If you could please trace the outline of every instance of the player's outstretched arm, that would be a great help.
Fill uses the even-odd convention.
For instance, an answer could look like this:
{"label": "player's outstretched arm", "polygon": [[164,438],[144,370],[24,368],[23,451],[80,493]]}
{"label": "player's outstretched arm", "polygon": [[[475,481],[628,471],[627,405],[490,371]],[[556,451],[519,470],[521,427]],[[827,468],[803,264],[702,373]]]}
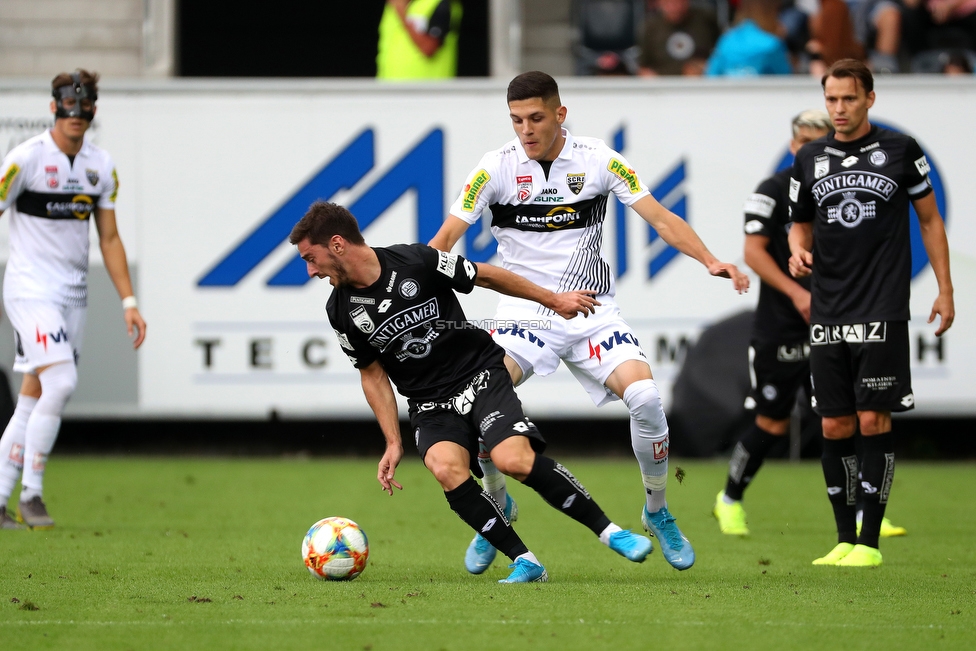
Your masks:
{"label": "player's outstretched arm", "polygon": [[402,491],[402,486],[394,479],[395,471],[403,455],[402,439],[400,434],[397,403],[388,375],[378,360],[360,370],[362,387],[368,403],[372,409],[386,441],[386,450],[378,465],[377,479],[384,491],[392,496],[394,487]]}
{"label": "player's outstretched arm", "polygon": [[471,224],[453,215],[448,216],[436,234],[428,244],[430,247],[449,253],[456,243],[466,231]]}
{"label": "player's outstretched arm", "polygon": [[789,262],[790,273],[796,278],[808,276],[812,272],[813,258],[812,252],[813,240],[813,222],[793,222],[788,235],[788,239],[791,255]]}
{"label": "player's outstretched arm", "polygon": [[595,311],[595,307],[601,304],[596,300],[596,291],[586,290],[556,293],[541,287],[518,275],[496,266],[484,263],[477,263],[478,274],[475,280],[476,285],[490,289],[500,293],[536,302],[552,310],[564,318],[571,319],[581,313],[586,317]]}
{"label": "player's outstretched arm", "polygon": [[[133,348],[137,348],[145,341],[146,331],[146,324],[135,303],[125,250],[118,232],[116,218],[114,209],[97,208],[94,216],[99,237],[100,248],[107,271],[124,305],[124,317],[129,337],[133,339]],[[125,304],[128,299],[131,305]]]}
{"label": "player's outstretched arm", "polygon": [[641,217],[656,230],[663,240],[684,254],[702,263],[708,270],[711,275],[729,278],[732,280],[734,289],[740,293],[747,291],[749,286],[749,279],[747,275],[739,271],[734,264],[721,262],[710,252],[695,231],[683,220],[665,208],[652,196],[647,195],[636,202],[631,206]]}
{"label": "player's outstretched arm", "polygon": [[811,299],[810,292],[781,270],[778,264],[766,248],[770,238],[764,235],[754,234],[749,234],[745,236],[744,256],[745,262],[753,269],[766,284],[789,297],[797,310],[809,324]]}
{"label": "player's outstretched arm", "polygon": [[950,328],[954,319],[954,306],[953,289],[950,272],[948,243],[943,221],[939,213],[934,193],[930,193],[924,197],[913,201],[918,217],[923,242],[939,287],[939,294],[934,303],[927,322],[932,323],[938,314],[940,323],[935,335],[939,336]]}

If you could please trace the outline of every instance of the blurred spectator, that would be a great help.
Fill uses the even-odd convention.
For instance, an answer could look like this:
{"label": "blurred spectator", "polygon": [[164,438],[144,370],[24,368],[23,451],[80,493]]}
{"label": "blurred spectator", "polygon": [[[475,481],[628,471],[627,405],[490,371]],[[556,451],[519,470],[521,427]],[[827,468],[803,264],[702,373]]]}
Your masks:
{"label": "blurred spectator", "polygon": [[974,70],[970,60],[964,52],[957,51],[947,54],[946,60],[942,68],[942,73],[948,75],[969,75],[973,74]]}
{"label": "blurred spectator", "polygon": [[[573,0],[573,22],[577,30],[576,41],[573,48],[575,57],[576,73],[580,75],[638,74],[640,50],[638,42],[638,31],[643,22],[644,0]],[[622,67],[625,72],[617,70]]]}
{"label": "blurred spectator", "polygon": [[784,31],[783,36],[789,51],[792,55],[801,55],[811,37],[812,22],[821,12],[821,0],[781,0],[779,14],[779,21]]}
{"label": "blurred spectator", "polygon": [[645,76],[662,75],[703,75],[705,65],[720,35],[720,30],[714,10],[690,6],[689,0],[648,0],[648,14],[644,26],[640,64],[640,74]]}
{"label": "blurred spectator", "polygon": [[736,15],[735,26],[722,35],[706,67],[706,74],[710,76],[748,76],[770,74],[791,74],[792,70],[787,54],[787,49],[782,36],[784,31],[778,20],[779,0],[741,0]]}
{"label": "blurred spectator", "polygon": [[976,51],[976,0],[905,0],[905,41],[907,49],[913,54],[932,49],[959,49]]}
{"label": "blurred spectator", "polygon": [[838,60],[847,58],[865,60],[865,50],[856,38],[850,13],[845,0],[821,0],[819,11],[810,18],[810,41],[804,46],[809,60],[809,73],[818,79],[825,73],[827,68]]}
{"label": "blurred spectator", "polygon": [[462,13],[460,0],[387,0],[379,27],[379,36],[377,60],[377,78],[395,80],[407,80],[449,78],[456,76],[458,51],[458,35]]}
{"label": "blurred spectator", "polygon": [[901,43],[901,33],[902,25],[901,10],[896,0],[846,0],[853,21],[855,36],[867,53],[870,66],[876,75],[899,72],[898,53]]}

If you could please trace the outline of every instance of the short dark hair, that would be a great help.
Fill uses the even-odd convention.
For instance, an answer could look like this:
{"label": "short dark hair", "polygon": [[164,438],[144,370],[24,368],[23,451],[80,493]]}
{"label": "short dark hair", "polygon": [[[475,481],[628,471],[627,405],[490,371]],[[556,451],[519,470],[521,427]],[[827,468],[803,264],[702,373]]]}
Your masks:
{"label": "short dark hair", "polygon": [[[93,92],[97,95],[98,86],[97,85],[100,78],[98,72],[90,72],[80,68],[75,71],[78,75],[82,85],[91,87]],[[72,73],[62,72],[57,75],[52,81],[51,87],[53,92],[64,86],[73,85],[74,81],[72,77]]]}
{"label": "short dark hair", "polygon": [[327,246],[334,235],[338,235],[353,245],[364,245],[365,241],[359,228],[358,222],[348,209],[338,204],[322,201],[316,201],[310,207],[306,213],[292,229],[289,240],[292,245],[296,245],[306,239],[313,245]]}
{"label": "short dark hair", "polygon": [[560,105],[558,86],[555,80],[545,72],[537,71],[530,71],[517,76],[509,83],[507,94],[507,102],[511,102],[536,98],[540,98],[547,104],[554,100],[556,104]]}
{"label": "short dark hair", "polygon": [[822,86],[825,90],[826,81],[830,76],[838,79],[847,78],[852,78],[856,81],[860,81],[867,94],[873,91],[873,76],[871,71],[863,61],[848,58],[846,59],[841,59],[832,64],[822,78]]}

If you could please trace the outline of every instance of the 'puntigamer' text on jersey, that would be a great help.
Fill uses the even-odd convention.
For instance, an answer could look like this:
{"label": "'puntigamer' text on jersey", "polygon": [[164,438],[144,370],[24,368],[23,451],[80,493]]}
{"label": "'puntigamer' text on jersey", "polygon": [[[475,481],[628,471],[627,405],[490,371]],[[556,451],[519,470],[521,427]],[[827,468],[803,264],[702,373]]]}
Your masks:
{"label": "'puntigamer' text on jersey", "polygon": [[114,165],[108,153],[86,141],[73,161],[56,146],[49,130],[21,144],[9,152],[0,169],[0,211],[7,210],[10,217],[10,256],[5,272],[3,291],[6,299],[35,299],[54,300],[67,305],[85,306],[87,297],[87,275],[89,255],[89,222],[96,208],[113,209],[118,186]]}
{"label": "'puntigamer' text on jersey", "polygon": [[791,219],[796,222],[813,222],[814,240],[812,286],[811,321],[822,324],[838,324],[871,321],[904,321],[910,318],[911,251],[909,225],[909,202],[923,197],[932,191],[928,177],[929,165],[917,142],[909,136],[874,126],[867,135],[855,141],[843,142],[836,140],[833,133],[803,146],[796,156],[790,183]]}
{"label": "'puntigamer' text on jersey", "polygon": [[[601,255],[607,200],[611,191],[627,206],[650,194],[627,161],[598,138],[575,138],[564,129],[565,144],[547,172],[539,162],[529,159],[517,137],[499,150],[487,153],[469,177],[449,213],[471,224],[477,222],[485,208],[492,210],[491,230],[498,243],[498,251],[503,267],[551,291],[594,290],[600,295],[613,296],[615,289],[613,271]],[[521,299],[503,296],[500,304],[531,305],[542,312],[545,308]]]}
{"label": "'puntigamer' text on jersey", "polygon": [[374,248],[381,266],[380,278],[373,284],[361,289],[345,286],[335,288],[327,302],[327,314],[341,346],[356,368],[366,368],[378,359],[400,394],[416,400],[444,400],[460,392],[476,373],[489,368],[504,368],[504,352],[485,331],[468,322],[454,292],[471,293],[478,270],[473,263],[455,254],[441,252],[421,244]]}
{"label": "'puntigamer' text on jersey", "polygon": [[[791,170],[786,168],[761,182],[754,193],[748,198],[744,206],[745,222],[744,229],[746,234],[763,236],[769,239],[766,249],[782,272],[789,275],[788,262],[790,255],[788,240],[788,229],[790,225],[788,192]],[[754,319],[753,332],[760,340],[781,343],[793,343],[805,340],[808,336],[808,326],[788,296],[762,281]],[[806,289],[810,289],[810,278],[801,278],[796,281]]]}

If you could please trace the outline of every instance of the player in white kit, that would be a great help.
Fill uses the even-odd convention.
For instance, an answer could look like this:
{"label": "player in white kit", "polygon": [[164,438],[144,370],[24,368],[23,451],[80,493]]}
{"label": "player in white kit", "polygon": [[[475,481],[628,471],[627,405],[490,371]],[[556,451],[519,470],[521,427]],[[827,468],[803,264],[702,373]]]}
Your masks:
{"label": "player in white kit", "polygon": [[[694,564],[694,551],[667,508],[665,496],[669,438],[660,396],[646,357],[614,301],[614,275],[601,255],[603,224],[610,192],[636,211],[669,244],[705,265],[712,275],[729,277],[740,294],[748,288],[748,278],[731,264],[720,262],[711,254],[690,226],[656,201],[624,158],[599,139],[575,137],[562,127],[567,111],[560,101],[556,82],[544,72],[530,72],[519,75],[508,85],[508,106],[517,137],[500,149],[486,154],[470,176],[431,246],[448,252],[471,224],[476,223],[486,208],[492,210],[491,230],[497,241],[501,266],[553,291],[593,290],[601,305],[586,319],[564,320],[539,305],[508,297],[501,298],[495,321],[515,327],[499,327],[492,336],[507,351],[506,364],[516,386],[533,374],[548,375],[563,361],[598,406],[621,398],[630,410],[633,449],[640,465],[646,496],[641,523],[658,539],[665,557],[674,568],[685,570]],[[501,476],[487,458],[481,458],[486,488],[512,519],[518,513]],[[465,565],[471,573],[482,573],[494,560],[495,550],[477,534],[466,553]],[[549,317],[550,330],[518,326],[522,323],[537,323]]]}
{"label": "player in white kit", "polygon": [[0,169],[0,207],[10,218],[10,252],[3,283],[3,304],[15,332],[16,357],[13,370],[24,374],[15,410],[0,440],[0,529],[21,527],[5,510],[18,478],[23,482],[17,510],[20,522],[31,528],[49,528],[54,525],[42,497],[44,471],[60,427],[62,413],[77,384],[77,368],[86,314],[90,219],[93,215],[105,266],[122,300],[124,321],[137,349],[144,340],[146,327],[133,294],[124,247],[118,234],[114,206],[119,183],[111,156],[83,138],[94,117],[98,75],[82,70],[60,74],[53,80],[51,109],[55,116],[53,128],[19,145],[6,156]]}

